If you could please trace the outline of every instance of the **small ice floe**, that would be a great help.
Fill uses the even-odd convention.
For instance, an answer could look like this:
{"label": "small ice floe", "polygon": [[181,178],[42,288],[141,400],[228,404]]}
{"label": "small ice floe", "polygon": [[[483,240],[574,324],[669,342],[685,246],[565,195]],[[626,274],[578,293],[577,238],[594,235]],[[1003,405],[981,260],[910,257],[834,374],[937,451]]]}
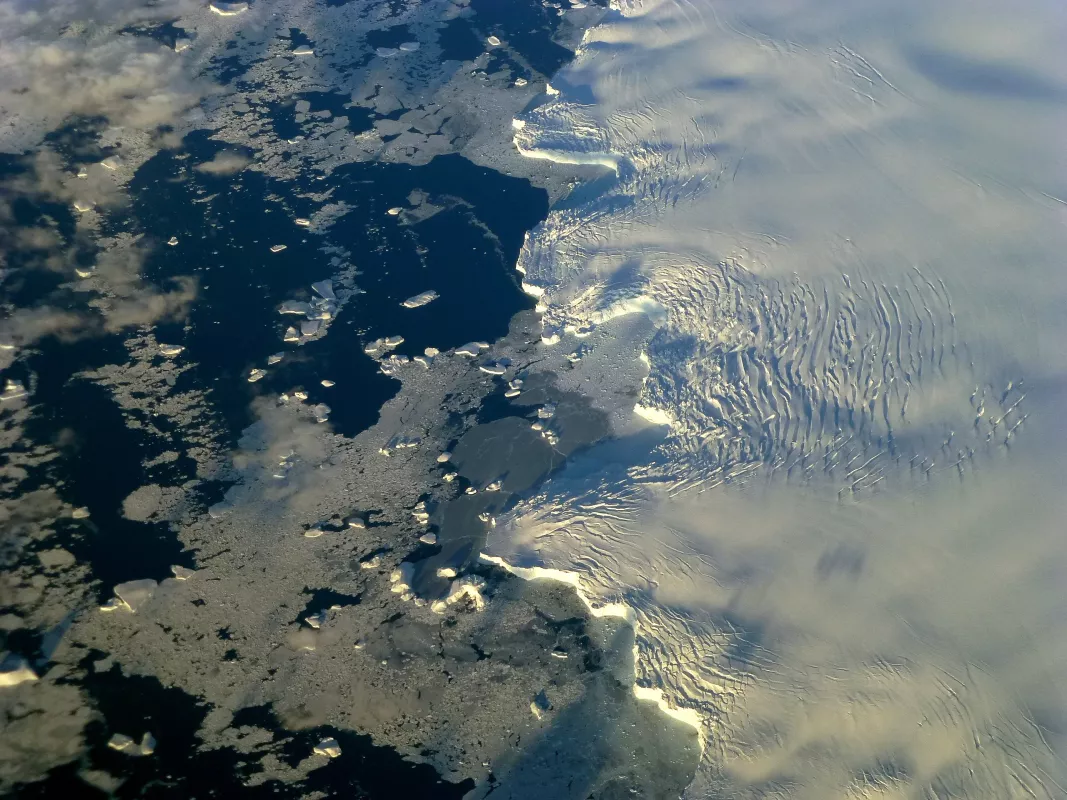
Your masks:
{"label": "small ice floe", "polygon": [[110,171],[115,171],[122,166],[122,160],[116,156],[111,156],[99,162],[101,166]]}
{"label": "small ice floe", "polygon": [[320,629],[323,624],[327,621],[328,614],[326,610],[322,610],[316,614],[311,615],[306,618],[305,621],[308,626],[314,629]]}
{"label": "small ice floe", "polygon": [[440,353],[439,349],[432,347],[428,347],[424,349],[424,355],[428,358],[432,359],[437,357]]}
{"label": "small ice floe", "polygon": [[396,348],[405,341],[404,337],[399,335],[396,335],[385,338],[383,342],[384,347],[391,349]]}
{"label": "small ice floe", "polygon": [[450,472],[443,475],[443,480],[448,483],[452,482],[458,477],[458,473],[454,472]]}
{"label": "small ice floe", "polygon": [[273,365],[279,363],[283,360],[284,354],[280,352],[272,354],[267,357],[267,365]]}
{"label": "small ice floe", "polygon": [[159,350],[162,355],[169,357],[178,356],[184,349],[184,347],[180,345],[168,344],[161,344],[159,346]]}
{"label": "small ice floe", "polygon": [[414,568],[412,564],[404,561],[399,567],[390,574],[391,592],[398,594],[405,594],[411,590],[410,582],[414,572]]}
{"label": "small ice floe", "polygon": [[388,209],[386,213],[392,216],[397,216],[404,210],[400,207],[393,207]]}
{"label": "small ice floe", "polygon": [[84,213],[89,211],[93,208],[93,204],[91,202],[78,200],[73,203],[73,206],[76,211],[80,213]]}
{"label": "small ice floe", "polygon": [[39,677],[26,660],[14,654],[9,653],[0,659],[0,688],[14,687],[23,683],[38,681]]}
{"label": "small ice floe", "polygon": [[448,579],[454,579],[458,574],[457,570],[452,567],[441,567],[436,570],[436,576]]}
{"label": "small ice floe", "polygon": [[328,379],[324,379],[319,382],[325,388],[329,388],[334,386],[335,382]]}
{"label": "small ice floe", "polygon": [[307,392],[300,390],[294,392],[293,397],[298,400],[302,401],[307,400],[308,396]]}
{"label": "small ice floe", "polygon": [[249,6],[247,2],[221,2],[221,0],[216,0],[208,6],[213,12],[221,16],[235,16],[247,11]]}
{"label": "small ice floe", "polygon": [[91,277],[95,271],[91,268],[86,268],[76,267],[75,272],[78,277],[83,279]]}
{"label": "small ice floe", "polygon": [[134,613],[146,603],[152,596],[159,584],[153,579],[140,579],[119,584],[114,587],[114,596],[108,603],[101,607],[101,611],[125,610]]}
{"label": "small ice floe", "polygon": [[552,657],[562,660],[566,660],[568,658],[568,654],[561,646],[557,646],[550,653]]}
{"label": "small ice floe", "polygon": [[502,487],[502,480],[498,479],[491,482],[485,487],[485,491],[490,492],[494,492],[499,491]]}
{"label": "small ice floe", "polygon": [[412,309],[424,306],[438,298],[438,292],[429,290],[410,297],[403,301],[401,305],[406,308]]}
{"label": "small ice floe", "polygon": [[301,321],[300,328],[301,335],[309,337],[315,335],[321,329],[321,322],[318,320],[310,320]]}
{"label": "small ice floe", "polygon": [[450,461],[452,457],[452,453],[447,451],[438,455],[436,459],[438,463],[446,463]]}
{"label": "small ice floe", "polygon": [[472,495],[476,494],[478,490],[474,487],[473,486],[469,486],[464,492],[468,495]]}
{"label": "small ice floe", "polygon": [[293,342],[300,341],[300,335],[296,328],[289,326],[286,330],[283,336],[283,341],[288,342]]}
{"label": "small ice floe", "polygon": [[228,502],[224,500],[209,507],[208,512],[211,519],[218,519],[229,513],[232,509],[232,505]]}
{"label": "small ice floe", "polygon": [[315,746],[313,752],[315,755],[324,756],[331,758],[338,758],[341,754],[341,747],[335,738],[330,737],[322,740]]}
{"label": "small ice floe", "polygon": [[437,542],[437,537],[435,533],[431,532],[424,534],[420,537],[419,541],[424,544],[429,545],[435,545]]}
{"label": "small ice floe", "polygon": [[132,738],[124,734],[118,733],[114,734],[107,743],[109,748],[131,756],[146,756],[154,754],[157,742],[151,733],[146,732],[142,737],[140,743],[135,742]]}
{"label": "small ice floe", "polygon": [[425,502],[421,502],[416,505],[412,512],[412,515],[418,523],[425,525],[428,524],[430,515],[427,511]]}
{"label": "small ice floe", "polygon": [[28,396],[28,392],[23,384],[15,380],[8,379],[5,384],[4,390],[0,395],[0,403],[13,401],[24,398]]}
{"label": "small ice floe", "polygon": [[517,87],[523,87],[527,85],[528,81],[524,78],[520,77],[515,80],[514,85]]}
{"label": "small ice floe", "polygon": [[295,56],[310,56],[314,54],[314,50],[310,46],[302,45],[292,50],[291,54]]}
{"label": "small ice floe", "polygon": [[543,422],[537,421],[531,424],[531,429],[539,432],[544,429]]}
{"label": "small ice floe", "polygon": [[494,35],[490,35],[487,39],[488,44],[493,47],[501,45],[501,40]]}
{"label": "small ice floe", "polygon": [[88,171],[84,168],[80,168],[75,176],[81,179],[84,179],[88,177]]}
{"label": "small ice floe", "polygon": [[381,563],[380,557],[376,555],[371,558],[364,561],[360,562],[361,569],[369,570],[378,568]]}
{"label": "small ice floe", "polygon": [[331,410],[329,406],[320,403],[314,406],[310,409],[313,415],[318,423],[323,423],[327,421]]}
{"label": "small ice floe", "polygon": [[311,224],[311,220],[307,218],[295,218],[294,221],[295,224],[302,227],[309,227]]}
{"label": "small ice floe", "polygon": [[183,581],[187,580],[195,574],[196,570],[195,570],[178,565],[172,565],[170,569],[176,580]]}
{"label": "small ice floe", "polygon": [[322,536],[325,532],[323,529],[316,526],[314,526],[307,529],[302,533],[305,538],[318,538]]}
{"label": "small ice floe", "polygon": [[426,369],[428,369],[433,360],[423,356],[416,356],[413,360],[414,362],[419,364]]}
{"label": "small ice floe", "polygon": [[484,342],[469,342],[456,349],[456,354],[462,356],[475,357],[483,350],[488,348],[488,344]]}
{"label": "small ice floe", "polygon": [[437,613],[444,613],[450,606],[467,598],[476,610],[482,610],[485,606],[485,601],[482,591],[485,587],[485,580],[477,576],[469,576],[453,582],[450,592],[444,599],[435,601],[431,606],[431,610]]}
{"label": "small ice floe", "polygon": [[364,519],[358,516],[348,517],[345,522],[349,528],[356,529],[366,529],[366,523]]}
{"label": "small ice floe", "polygon": [[481,371],[491,375],[498,376],[505,374],[507,368],[497,362],[488,362],[479,366]]}
{"label": "small ice floe", "polygon": [[166,243],[170,246],[175,246],[180,242],[176,236],[171,236]]}
{"label": "small ice floe", "polygon": [[90,510],[86,507],[80,507],[74,509],[71,514],[72,519],[85,519],[90,517]]}
{"label": "small ice floe", "polygon": [[420,49],[420,43],[416,41],[411,41],[399,44],[399,50],[403,52],[414,52]]}
{"label": "small ice floe", "polygon": [[191,47],[194,41],[190,38],[183,37],[176,39],[173,48],[175,53],[180,53]]}
{"label": "small ice floe", "polygon": [[539,720],[543,718],[546,713],[553,708],[544,690],[541,690],[534,698],[530,705],[531,712]]}
{"label": "small ice floe", "polygon": [[548,419],[554,417],[556,410],[556,404],[549,403],[540,408],[537,413],[539,419]]}
{"label": "small ice floe", "polygon": [[309,303],[305,302],[291,300],[283,302],[279,307],[278,313],[285,315],[298,315],[305,316],[312,312],[312,307]]}
{"label": "small ice floe", "polygon": [[313,290],[323,298],[327,300],[336,300],[336,295],[333,288],[333,284],[331,279],[325,279],[311,284],[312,291]]}
{"label": "small ice floe", "polygon": [[401,51],[397,48],[385,47],[378,47],[375,52],[379,57],[386,58],[390,58],[399,55]]}
{"label": "small ice floe", "polygon": [[253,368],[250,372],[247,379],[250,383],[256,382],[262,379],[267,374],[265,370],[258,368]]}
{"label": "small ice floe", "polygon": [[491,516],[486,510],[485,512],[481,512],[478,516],[479,520],[485,523],[489,523]]}
{"label": "small ice floe", "polygon": [[269,247],[271,253],[277,253],[287,249],[287,245],[283,244],[276,244]]}

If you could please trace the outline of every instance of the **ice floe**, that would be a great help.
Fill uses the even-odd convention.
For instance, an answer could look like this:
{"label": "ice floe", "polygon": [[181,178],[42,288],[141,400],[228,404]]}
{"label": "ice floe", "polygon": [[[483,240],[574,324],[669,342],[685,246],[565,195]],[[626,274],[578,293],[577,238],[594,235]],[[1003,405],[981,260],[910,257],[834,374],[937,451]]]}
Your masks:
{"label": "ice floe", "polygon": [[222,16],[236,16],[247,11],[249,7],[248,2],[221,2],[221,0],[216,0],[209,5],[210,10],[216,14]]}
{"label": "ice floe", "polygon": [[415,295],[408,298],[401,303],[403,307],[411,309],[427,305],[434,300],[438,298],[438,293],[432,290],[430,290]]}

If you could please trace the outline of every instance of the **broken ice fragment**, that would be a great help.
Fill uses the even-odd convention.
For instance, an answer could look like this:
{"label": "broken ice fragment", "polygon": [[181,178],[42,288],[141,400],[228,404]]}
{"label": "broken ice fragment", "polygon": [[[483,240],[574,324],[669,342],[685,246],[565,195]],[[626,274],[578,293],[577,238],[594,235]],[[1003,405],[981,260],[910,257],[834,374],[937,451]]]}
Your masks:
{"label": "broken ice fragment", "polygon": [[293,56],[310,56],[314,54],[314,50],[310,47],[306,45],[303,45],[298,47],[291,51]]}
{"label": "broken ice fragment", "polygon": [[248,2],[223,2],[216,0],[208,6],[215,13],[221,16],[236,16],[248,10]]}
{"label": "broken ice fragment", "polygon": [[473,495],[477,493],[477,489],[475,487],[471,486],[465,490],[465,493],[469,495]]}
{"label": "broken ice fragment", "polygon": [[521,78],[516,79],[514,83],[518,87],[522,87],[527,85],[527,79],[519,77]]}
{"label": "broken ice fragment", "polygon": [[403,208],[397,207],[393,207],[387,210],[387,214],[392,216],[396,216],[400,214]]}
{"label": "broken ice fragment", "polygon": [[26,660],[14,654],[8,654],[0,660],[0,687],[12,687],[27,682],[37,681],[39,677],[29,665]]}
{"label": "broken ice fragment", "polygon": [[195,570],[178,565],[172,565],[170,568],[176,580],[183,581],[187,580],[195,574]]}
{"label": "broken ice fragment", "polygon": [[291,300],[283,302],[278,308],[279,314],[306,315],[312,311],[312,307],[309,303]]}
{"label": "broken ice fragment", "polygon": [[320,629],[323,624],[327,621],[327,612],[324,610],[309,616],[304,620],[309,626],[315,629]]}
{"label": "broken ice fragment", "polygon": [[458,348],[455,352],[458,355],[473,357],[478,355],[483,350],[488,348],[488,344],[484,342],[470,342]]}
{"label": "broken ice fragment", "polygon": [[300,326],[300,331],[303,336],[313,336],[321,329],[321,322],[317,320],[304,320]]}
{"label": "broken ice fragment", "polygon": [[503,394],[507,398],[512,398],[516,397],[522,393],[521,389],[509,389]]}
{"label": "broken ice fragment", "polygon": [[110,171],[116,171],[122,164],[121,159],[116,156],[111,156],[99,162],[101,166]]}
{"label": "broken ice fragment", "polygon": [[283,244],[275,244],[270,247],[270,252],[275,253],[281,252],[287,248],[287,245]]}
{"label": "broken ice fragment", "polygon": [[298,331],[293,327],[288,327],[285,332],[283,336],[283,341],[290,342],[299,341],[301,337]]}
{"label": "broken ice fragment", "polygon": [[563,660],[568,658],[567,652],[558,646],[551,651],[551,656],[555,658]]}
{"label": "broken ice fragment", "polygon": [[303,391],[296,391],[293,396],[297,399],[302,401],[308,398],[307,392]]}
{"label": "broken ice fragment", "polygon": [[3,393],[0,393],[0,402],[7,402],[27,397],[28,393],[23,384],[19,382],[9,379],[6,383]]}
{"label": "broken ice fragment", "polygon": [[265,370],[257,368],[251,370],[247,379],[250,383],[258,381],[262,379],[267,374]]}
{"label": "broken ice fragment", "polygon": [[537,719],[541,719],[552,707],[544,690],[541,690],[534,698],[530,705],[531,712]]}
{"label": "broken ice fragment", "polygon": [[346,524],[351,528],[356,529],[365,529],[366,525],[365,521],[359,517],[351,517],[346,520]]}
{"label": "broken ice fragment", "polygon": [[489,36],[487,41],[490,46],[498,46],[501,44],[501,40],[495,36]]}
{"label": "broken ice fragment", "polygon": [[141,579],[123,583],[115,586],[113,591],[115,595],[131,612],[135,612],[145,604],[152,596],[158,585],[154,579]]}
{"label": "broken ice fragment", "polygon": [[71,514],[72,519],[87,519],[90,515],[90,510],[86,507],[80,507],[74,509]]}
{"label": "broken ice fragment", "polygon": [[443,481],[450,483],[454,481],[458,477],[458,473],[454,472],[449,472],[443,476]]}
{"label": "broken ice fragment", "polygon": [[395,348],[401,344],[405,341],[404,336],[396,335],[385,338],[383,341],[384,346],[388,348]]}
{"label": "broken ice fragment", "polygon": [[317,404],[311,408],[311,411],[318,423],[326,422],[331,411],[330,407],[324,404]]}
{"label": "broken ice fragment", "polygon": [[438,577],[446,578],[451,579],[456,577],[458,573],[455,568],[449,567],[443,567],[437,569],[436,573]]}
{"label": "broken ice fragment", "polygon": [[72,204],[75,210],[80,213],[85,213],[93,208],[93,204],[89,202],[85,201],[76,201]]}
{"label": "broken ice fragment", "polygon": [[437,463],[446,463],[451,460],[452,453],[447,451],[441,453],[437,458]]}
{"label": "broken ice fragment", "polygon": [[173,48],[175,53],[180,53],[192,46],[192,39],[188,38],[177,38]]}
{"label": "broken ice fragment", "polygon": [[420,307],[428,304],[434,300],[439,296],[436,291],[430,290],[415,295],[404,300],[401,304],[403,307],[411,309]]}
{"label": "broken ice fragment", "polygon": [[314,754],[324,756],[331,758],[338,758],[341,754],[341,749],[336,739],[331,737],[321,740],[314,748]]}
{"label": "broken ice fragment", "polygon": [[375,569],[380,566],[381,560],[379,556],[375,556],[360,563],[360,567],[366,570]]}
{"label": "broken ice fragment", "polygon": [[87,278],[93,275],[93,268],[86,268],[76,267],[75,270],[76,275],[80,278]]}
{"label": "broken ice fragment", "polygon": [[294,221],[295,224],[302,227],[310,227],[311,223],[310,219],[304,218],[295,218]]}
{"label": "broken ice fragment", "polygon": [[311,287],[314,291],[324,298],[330,300],[337,299],[333,289],[332,280],[326,279],[312,284]]}
{"label": "broken ice fragment", "polygon": [[410,42],[404,42],[399,45],[399,50],[403,52],[413,52],[417,51],[421,47],[419,42],[412,41]]}
{"label": "broken ice fragment", "polygon": [[307,538],[317,538],[322,536],[325,532],[320,528],[316,527],[312,527],[304,531],[303,535]]}
{"label": "broken ice fragment", "polygon": [[159,344],[159,349],[162,355],[170,357],[178,355],[184,350],[184,346],[169,344]]}
{"label": "broken ice fragment", "polygon": [[279,352],[269,355],[267,359],[267,365],[273,365],[278,363],[283,360],[284,354]]}
{"label": "broken ice fragment", "polygon": [[555,404],[549,403],[540,408],[537,413],[538,417],[542,419],[547,419],[554,416],[556,409]]}
{"label": "broken ice fragment", "polygon": [[119,752],[123,752],[133,747],[134,745],[134,740],[127,735],[116,733],[108,741],[108,747]]}
{"label": "broken ice fragment", "polygon": [[431,545],[435,545],[437,542],[437,535],[431,532],[425,534],[420,537],[419,541],[424,544]]}
{"label": "broken ice fragment", "polygon": [[506,368],[497,362],[489,362],[478,367],[481,371],[491,375],[497,376],[502,375],[506,372]]}
{"label": "broken ice fragment", "polygon": [[172,236],[166,243],[170,246],[176,246],[179,242],[178,238],[176,236]]}
{"label": "broken ice fragment", "polygon": [[492,492],[499,491],[502,486],[502,481],[498,479],[490,483],[485,487],[485,491]]}
{"label": "broken ice fragment", "polygon": [[328,379],[324,379],[319,383],[325,388],[329,388],[335,385],[334,381]]}
{"label": "broken ice fragment", "polygon": [[140,755],[147,756],[154,753],[157,743],[155,737],[147,731],[143,736],[138,748]]}
{"label": "broken ice fragment", "polygon": [[400,49],[388,47],[378,47],[376,50],[376,54],[380,57],[387,58],[396,56],[401,52]]}

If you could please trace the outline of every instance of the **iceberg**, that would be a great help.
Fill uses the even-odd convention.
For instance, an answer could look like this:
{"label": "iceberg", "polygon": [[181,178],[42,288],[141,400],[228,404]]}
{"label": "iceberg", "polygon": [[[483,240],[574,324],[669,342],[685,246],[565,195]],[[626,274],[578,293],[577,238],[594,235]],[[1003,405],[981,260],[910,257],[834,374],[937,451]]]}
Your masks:
{"label": "iceberg", "polygon": [[415,295],[404,300],[401,304],[403,307],[411,309],[427,305],[439,296],[436,291],[430,290]]}

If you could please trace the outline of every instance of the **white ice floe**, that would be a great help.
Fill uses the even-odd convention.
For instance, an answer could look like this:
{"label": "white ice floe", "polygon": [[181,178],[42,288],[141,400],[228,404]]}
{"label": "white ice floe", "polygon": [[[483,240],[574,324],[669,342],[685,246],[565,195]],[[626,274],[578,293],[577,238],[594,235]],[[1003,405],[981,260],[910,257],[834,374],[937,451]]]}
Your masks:
{"label": "white ice floe", "polygon": [[498,376],[502,375],[506,373],[506,367],[497,362],[489,362],[479,366],[480,371],[484,372],[491,375]]}
{"label": "white ice floe", "polygon": [[170,569],[176,580],[183,581],[187,580],[195,574],[196,570],[195,570],[178,565],[172,565]]}
{"label": "white ice floe", "polygon": [[446,463],[450,461],[452,457],[452,453],[450,451],[446,451],[439,454],[436,459],[438,463]]}
{"label": "white ice floe", "polygon": [[300,327],[300,332],[302,336],[310,337],[318,333],[321,328],[321,322],[318,320],[309,320],[311,319],[301,322]]}
{"label": "white ice floe", "polygon": [[0,403],[18,400],[28,396],[28,392],[23,384],[8,378],[5,384],[4,390],[0,395]]}
{"label": "white ice floe", "polygon": [[384,47],[378,47],[375,52],[379,57],[386,58],[394,57],[400,54],[401,52],[398,48]]}
{"label": "white ice floe", "polygon": [[387,210],[387,214],[391,216],[397,216],[404,210],[400,207],[393,207]]}
{"label": "white ice floe", "polygon": [[93,208],[93,204],[91,202],[82,200],[74,201],[73,206],[76,211],[80,213],[84,213],[89,211]]}
{"label": "white ice floe", "polygon": [[330,737],[322,740],[315,746],[313,752],[315,755],[324,756],[331,758],[338,758],[341,754],[341,747],[335,738]]}
{"label": "white ice floe", "polygon": [[522,87],[526,86],[528,82],[525,78],[520,77],[515,80],[514,84],[518,87]]}
{"label": "white ice floe", "polygon": [[495,47],[501,45],[501,40],[494,35],[492,35],[487,38],[487,43],[491,46]]}
{"label": "white ice floe", "polygon": [[317,527],[311,527],[307,529],[302,533],[305,538],[318,538],[322,536],[325,532],[323,529],[316,526]]}
{"label": "white ice floe", "polygon": [[322,403],[314,405],[310,410],[318,423],[323,423],[327,421],[331,410],[329,406]]}
{"label": "white ice floe", "polygon": [[306,316],[312,312],[312,307],[308,302],[290,300],[284,302],[279,306],[278,313],[285,315],[287,314],[294,315]]}
{"label": "white ice floe", "polygon": [[159,584],[154,579],[141,579],[126,582],[116,585],[113,590],[115,596],[111,602],[115,602],[115,607],[126,611],[135,612],[150,600]]}
{"label": "white ice floe", "polygon": [[313,629],[320,629],[327,620],[328,613],[325,609],[315,614],[309,615],[305,620],[306,624]]}
{"label": "white ice floe", "polygon": [[381,563],[381,558],[376,555],[369,559],[360,562],[361,569],[368,570],[375,569],[379,567]]}
{"label": "white ice floe", "polygon": [[256,382],[262,379],[267,374],[265,370],[260,368],[253,368],[250,372],[246,380],[251,383]]}
{"label": "white ice floe", "polygon": [[419,540],[421,543],[429,545],[435,545],[437,542],[437,536],[434,532],[429,532],[422,535]]}
{"label": "white ice floe", "polygon": [[274,253],[278,253],[286,249],[287,249],[287,245],[283,244],[275,244],[270,247],[270,252]]}
{"label": "white ice floe", "polygon": [[146,756],[154,754],[157,743],[155,738],[151,733],[146,732],[139,743],[127,735],[119,733],[113,734],[107,742],[109,748],[131,756]]}
{"label": "white ice floe", "polygon": [[279,353],[270,354],[267,358],[267,365],[273,365],[279,363],[284,359],[284,353]]}
{"label": "white ice floe", "polygon": [[290,342],[300,341],[301,336],[295,327],[290,326],[286,330],[283,336],[283,341]]}
{"label": "white ice floe", "polygon": [[331,380],[327,379],[320,380],[320,385],[325,388],[329,388],[335,386],[335,382]]}
{"label": "white ice floe", "polygon": [[446,483],[450,483],[454,481],[458,478],[458,473],[454,472],[450,472],[443,475],[442,478]]}
{"label": "white ice floe", "polygon": [[90,517],[90,510],[86,507],[79,507],[72,510],[71,517],[74,519],[86,519]]}
{"label": "white ice floe", "polygon": [[455,353],[461,356],[474,357],[480,354],[481,351],[488,348],[488,344],[484,342],[469,342],[456,349]]}
{"label": "white ice floe", "polygon": [[439,296],[436,291],[430,290],[415,295],[408,298],[401,303],[403,307],[411,309],[427,305]]}
{"label": "white ice floe", "polygon": [[399,335],[387,337],[382,341],[385,348],[393,348],[397,347],[405,341],[404,337]]}
{"label": "white ice floe", "polygon": [[171,236],[166,243],[170,246],[175,246],[180,242],[176,236]]}
{"label": "white ice floe", "polygon": [[0,658],[0,688],[13,687],[24,683],[37,681],[39,677],[25,659],[9,653]]}
{"label": "white ice floe", "polygon": [[311,224],[311,220],[307,218],[295,218],[294,221],[295,224],[302,227],[309,227]]}
{"label": "white ice floe", "polygon": [[185,348],[181,345],[167,344],[160,343],[159,346],[159,350],[162,355],[169,357],[176,356],[182,352]]}
{"label": "white ice floe", "polygon": [[484,579],[478,576],[468,576],[453,582],[449,593],[444,599],[436,601],[431,605],[431,610],[437,613],[444,613],[450,606],[467,599],[477,611],[485,608],[486,603],[483,593],[486,584]]}
{"label": "white ice floe", "polygon": [[403,52],[414,52],[420,49],[420,43],[415,41],[411,41],[399,44],[399,50]]}
{"label": "white ice floe", "polygon": [[362,530],[366,528],[366,524],[363,518],[354,516],[347,519],[346,524],[349,528]]}
{"label": "white ice floe", "polygon": [[292,50],[291,54],[295,56],[311,56],[314,54],[314,50],[310,46],[302,45]]}
{"label": "white ice floe", "polygon": [[333,287],[333,283],[331,279],[325,279],[311,284],[311,288],[325,300],[336,300],[336,295]]}
{"label": "white ice floe", "polygon": [[239,15],[247,11],[249,7],[248,2],[223,2],[220,0],[215,0],[209,6],[210,10],[218,15],[226,17]]}

